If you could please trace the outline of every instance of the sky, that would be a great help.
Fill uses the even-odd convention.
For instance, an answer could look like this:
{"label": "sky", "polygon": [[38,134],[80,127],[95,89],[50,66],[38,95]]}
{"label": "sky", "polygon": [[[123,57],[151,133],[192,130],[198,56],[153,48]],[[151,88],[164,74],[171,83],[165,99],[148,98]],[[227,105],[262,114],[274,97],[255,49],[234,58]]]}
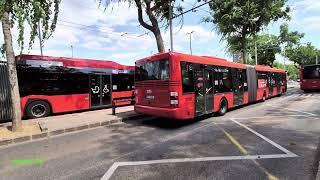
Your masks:
{"label": "sky", "polygon": [[[137,11],[134,5],[130,5],[123,2],[111,4],[105,9],[101,7],[99,9],[97,0],[62,0],[60,7],[60,11],[57,28],[50,39],[45,42],[43,51],[44,55],[71,57],[73,48],[73,57],[116,61],[116,62],[127,65],[134,65],[135,60],[157,53],[156,41],[151,33],[146,34],[148,31],[139,25],[137,18]],[[192,35],[192,50],[194,55],[215,56],[231,60],[226,50],[226,44],[217,33],[213,24],[202,23],[201,18],[209,15],[207,6],[203,6],[196,11],[185,14],[183,26],[179,26],[179,20],[175,19],[173,23],[174,27],[173,32],[174,51],[186,53],[190,53],[188,32],[195,31]],[[305,37],[302,42],[310,42],[318,48],[320,48],[320,37],[319,33],[320,25],[320,0],[289,0],[287,4],[292,8],[291,15],[291,20],[287,22],[290,29],[305,33]],[[268,27],[265,27],[262,33],[267,33],[278,34],[280,25],[286,21],[280,20],[276,22],[270,23]],[[23,53],[28,54],[40,54],[39,41],[36,39],[33,49],[29,50],[26,46]],[[170,49],[169,31],[164,28],[161,28],[166,49]],[[186,0],[180,4],[187,10],[195,6],[198,0]],[[14,48],[17,55],[20,51],[16,42],[17,38],[17,32],[14,28],[13,32]],[[0,32],[0,43],[3,44],[3,36]],[[26,41],[28,41],[28,29],[26,32]],[[281,60],[281,56],[277,56],[277,60]]]}

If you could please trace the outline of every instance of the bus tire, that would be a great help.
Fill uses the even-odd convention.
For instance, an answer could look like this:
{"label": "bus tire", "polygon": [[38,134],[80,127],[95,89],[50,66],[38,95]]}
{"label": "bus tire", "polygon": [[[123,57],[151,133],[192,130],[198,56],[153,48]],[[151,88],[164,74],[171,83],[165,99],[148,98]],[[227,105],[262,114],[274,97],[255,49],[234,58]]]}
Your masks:
{"label": "bus tire", "polygon": [[227,98],[222,98],[220,102],[218,114],[221,116],[225,115],[228,109],[228,103],[226,99]]}
{"label": "bus tire", "polygon": [[47,102],[39,100],[37,100],[28,104],[27,108],[26,109],[26,113],[27,117],[31,119],[45,117],[51,114],[51,110],[50,106]]}

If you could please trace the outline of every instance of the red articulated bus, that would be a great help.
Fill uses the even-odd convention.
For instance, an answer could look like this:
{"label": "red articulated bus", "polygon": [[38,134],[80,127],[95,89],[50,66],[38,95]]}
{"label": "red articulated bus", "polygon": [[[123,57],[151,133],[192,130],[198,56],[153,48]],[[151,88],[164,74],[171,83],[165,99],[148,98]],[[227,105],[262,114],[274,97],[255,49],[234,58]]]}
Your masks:
{"label": "red articulated bus", "polygon": [[320,90],[320,65],[315,64],[313,65],[308,65],[300,66],[300,89],[305,91],[307,92],[313,90]]}
{"label": "red articulated bus", "polygon": [[225,114],[228,109],[238,106],[266,99],[273,96],[280,95],[286,91],[286,73],[284,70],[276,69],[266,66],[253,66],[230,62],[226,60],[214,57],[196,56],[172,52],[170,53],[162,53],[136,61],[135,80],[135,95],[136,99],[135,112],[161,117],[176,119],[191,119],[206,114],[217,112],[221,115]]}
{"label": "red articulated bus", "polygon": [[123,105],[133,103],[134,90],[134,66],[125,66],[111,61],[107,61],[84,59],[59,57],[55,57],[31,55],[21,55],[16,57],[19,88],[21,99],[21,107],[24,117],[31,118],[36,118],[48,116],[52,113],[59,113],[107,107],[112,105],[113,100],[123,101],[116,105]]}

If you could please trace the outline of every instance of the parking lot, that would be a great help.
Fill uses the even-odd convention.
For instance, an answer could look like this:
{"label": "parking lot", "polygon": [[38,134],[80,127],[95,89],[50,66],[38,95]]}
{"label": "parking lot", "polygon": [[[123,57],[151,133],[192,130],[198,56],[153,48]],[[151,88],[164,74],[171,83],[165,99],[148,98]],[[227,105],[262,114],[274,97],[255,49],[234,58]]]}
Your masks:
{"label": "parking lot", "polygon": [[[8,147],[0,149],[0,153],[8,155],[0,157],[1,174],[0,179],[114,179],[273,179],[316,179],[316,170],[315,163],[320,134],[320,109],[318,105],[320,101],[320,93],[310,93],[306,94],[293,87],[286,95],[270,99],[263,103],[258,103],[233,110],[222,117],[215,116],[211,117],[204,117],[195,121],[175,122],[171,120],[147,117],[143,119],[130,120],[108,127],[98,128],[80,132]],[[23,158],[36,158],[43,159],[44,163],[39,165],[19,166],[8,163],[12,158],[17,156]]]}

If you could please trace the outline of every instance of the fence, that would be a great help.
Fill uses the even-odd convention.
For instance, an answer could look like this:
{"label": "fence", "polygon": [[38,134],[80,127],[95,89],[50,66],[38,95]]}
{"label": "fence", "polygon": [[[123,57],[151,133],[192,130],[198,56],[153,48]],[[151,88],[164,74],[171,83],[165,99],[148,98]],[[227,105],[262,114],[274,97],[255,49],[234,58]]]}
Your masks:
{"label": "fence", "polygon": [[2,61],[0,61],[0,121],[2,121],[12,119],[12,113],[11,104],[10,93],[9,88],[10,88],[9,84],[7,67],[7,63]]}

